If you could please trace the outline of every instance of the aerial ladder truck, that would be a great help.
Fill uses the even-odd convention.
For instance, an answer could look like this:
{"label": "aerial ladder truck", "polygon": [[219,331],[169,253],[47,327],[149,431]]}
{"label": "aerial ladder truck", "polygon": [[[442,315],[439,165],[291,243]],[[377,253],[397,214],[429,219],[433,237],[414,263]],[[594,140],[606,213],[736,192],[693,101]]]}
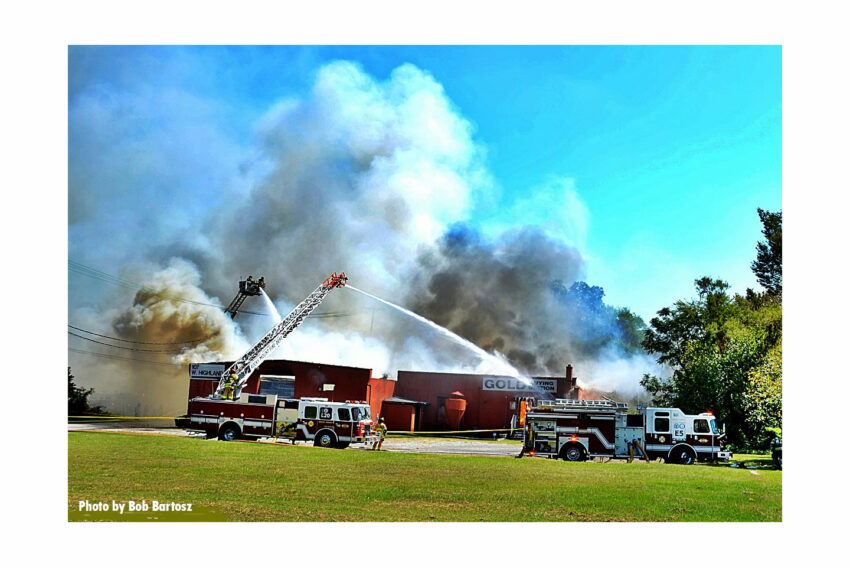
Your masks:
{"label": "aerial ladder truck", "polygon": [[330,276],[243,355],[224,370],[213,393],[205,397],[195,397],[189,401],[189,412],[182,420],[188,422],[187,429],[206,432],[208,436],[217,436],[224,441],[242,437],[270,437],[314,442],[317,446],[343,448],[352,443],[369,443],[374,439],[370,406],[364,401],[329,402],[324,398],[287,399],[273,394],[254,394],[242,392],[251,375],[288,335],[292,333],[332,290],[346,286],[347,276],[342,272]]}
{"label": "aerial ladder truck", "polygon": [[235,374],[237,378],[231,385],[233,392],[233,397],[238,398],[242,388],[252,373],[277,347],[281,342],[299,326],[303,321],[325,298],[334,289],[344,287],[347,281],[347,277],[343,271],[338,275],[334,272],[305,299],[294,308],[281,322],[276,325],[239,359],[226,369],[222,375],[216,391],[210,396],[215,399],[221,399],[225,388],[231,380],[230,375]]}

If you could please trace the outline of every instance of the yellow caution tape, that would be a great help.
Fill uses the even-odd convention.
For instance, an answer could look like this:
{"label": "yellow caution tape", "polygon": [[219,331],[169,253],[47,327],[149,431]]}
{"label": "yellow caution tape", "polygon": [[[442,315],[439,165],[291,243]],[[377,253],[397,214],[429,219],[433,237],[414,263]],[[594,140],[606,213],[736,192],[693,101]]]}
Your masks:
{"label": "yellow caution tape", "polygon": [[162,419],[166,419],[170,420],[177,419],[177,417],[163,416],[147,416],[143,417],[135,416],[114,416],[111,415],[107,416],[69,416],[68,419],[96,419],[119,420],[145,420]]}
{"label": "yellow caution tape", "polygon": [[[402,435],[439,435],[456,434],[506,432],[523,431],[523,428],[505,428],[501,429],[482,429],[466,430],[444,431],[387,431],[387,434]],[[185,418],[185,416],[110,416],[69,416],[69,419],[91,419],[114,420],[149,420],[162,419],[171,420]]]}
{"label": "yellow caution tape", "polygon": [[522,431],[522,428],[509,429],[483,429],[469,430],[447,431],[416,431],[412,432],[408,431],[388,431],[387,434],[408,435],[438,435],[453,434],[476,433],[499,432],[505,432]]}

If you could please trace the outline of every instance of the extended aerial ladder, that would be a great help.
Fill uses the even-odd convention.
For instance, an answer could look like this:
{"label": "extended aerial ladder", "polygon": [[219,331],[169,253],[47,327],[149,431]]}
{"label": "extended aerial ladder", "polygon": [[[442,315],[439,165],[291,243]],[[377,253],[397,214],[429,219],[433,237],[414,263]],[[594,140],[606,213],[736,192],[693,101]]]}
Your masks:
{"label": "extended aerial ladder", "polygon": [[262,289],[266,287],[264,277],[260,277],[256,282],[250,274],[247,279],[239,282],[239,290],[237,294],[225,310],[225,313],[229,314],[231,319],[235,319],[236,316],[243,303],[248,296],[258,296],[262,294]]}
{"label": "extended aerial ladder", "polygon": [[234,397],[238,399],[239,394],[253,371],[269,356],[286,337],[300,325],[303,321],[325,298],[334,288],[346,286],[347,277],[343,271],[338,276],[335,271],[305,299],[288,314],[281,322],[277,324],[238,360],[228,367],[222,374],[217,389],[210,397],[214,399],[221,399],[226,383],[231,373],[235,371],[237,379],[233,387]]}

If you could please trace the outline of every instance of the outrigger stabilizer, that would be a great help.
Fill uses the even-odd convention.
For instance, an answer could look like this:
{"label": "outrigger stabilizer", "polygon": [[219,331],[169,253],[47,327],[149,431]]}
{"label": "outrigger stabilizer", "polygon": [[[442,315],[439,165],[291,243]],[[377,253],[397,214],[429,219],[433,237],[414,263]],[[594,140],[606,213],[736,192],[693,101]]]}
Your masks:
{"label": "outrigger stabilizer", "polygon": [[303,321],[324,299],[333,289],[345,286],[348,278],[343,271],[338,275],[334,272],[306,298],[287,315],[281,322],[277,324],[248,351],[222,373],[217,389],[209,398],[216,399],[222,399],[226,383],[230,375],[235,371],[237,379],[233,387],[233,398],[238,399],[240,393],[251,374],[277,347],[286,337],[300,325]]}

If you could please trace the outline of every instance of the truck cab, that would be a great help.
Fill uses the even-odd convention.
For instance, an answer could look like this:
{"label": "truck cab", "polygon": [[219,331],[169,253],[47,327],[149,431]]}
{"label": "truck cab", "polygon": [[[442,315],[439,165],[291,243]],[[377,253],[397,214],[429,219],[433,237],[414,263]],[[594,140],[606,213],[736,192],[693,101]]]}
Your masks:
{"label": "truck cab", "polygon": [[368,442],[372,437],[372,420],[370,406],[365,402],[330,402],[325,398],[302,398],[299,403],[297,424],[297,428],[300,434],[296,439],[313,440],[316,446],[344,448],[351,443]]}
{"label": "truck cab", "polygon": [[696,461],[728,460],[732,456],[731,452],[724,450],[722,441],[725,436],[718,428],[715,417],[710,411],[694,415],[686,414],[677,408],[667,408],[651,407],[643,410],[645,417],[645,447],[651,458],[660,457],[669,463],[690,464]]}

